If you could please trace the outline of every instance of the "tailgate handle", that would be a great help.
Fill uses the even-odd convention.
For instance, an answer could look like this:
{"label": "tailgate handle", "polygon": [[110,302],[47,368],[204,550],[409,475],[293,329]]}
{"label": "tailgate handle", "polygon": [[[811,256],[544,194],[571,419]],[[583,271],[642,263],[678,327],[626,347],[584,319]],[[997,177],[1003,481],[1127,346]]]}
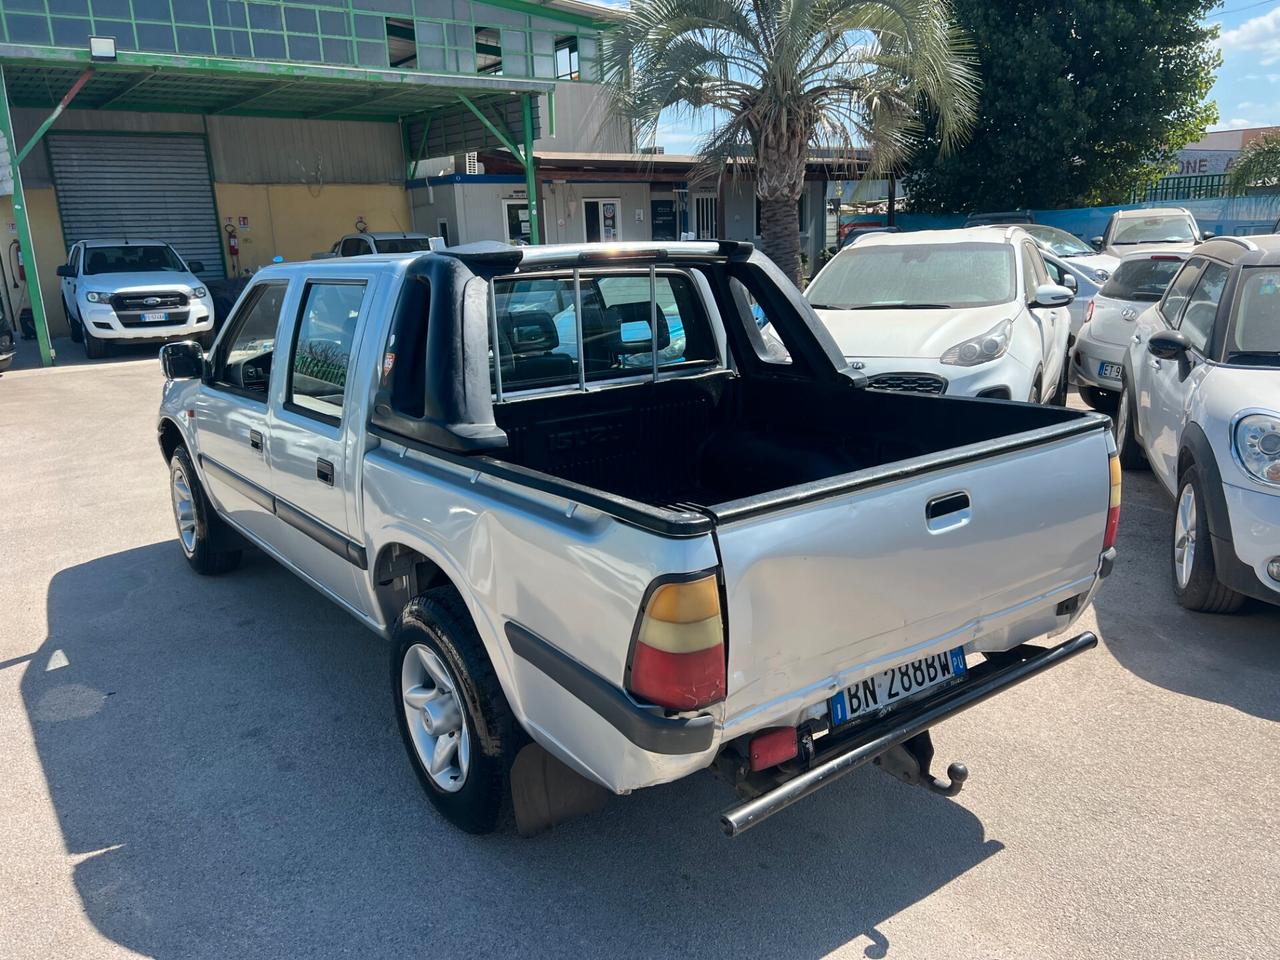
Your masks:
{"label": "tailgate handle", "polygon": [[971,516],[971,502],[968,493],[960,491],[931,499],[927,504],[925,512],[928,529],[932,532],[939,532],[967,524]]}

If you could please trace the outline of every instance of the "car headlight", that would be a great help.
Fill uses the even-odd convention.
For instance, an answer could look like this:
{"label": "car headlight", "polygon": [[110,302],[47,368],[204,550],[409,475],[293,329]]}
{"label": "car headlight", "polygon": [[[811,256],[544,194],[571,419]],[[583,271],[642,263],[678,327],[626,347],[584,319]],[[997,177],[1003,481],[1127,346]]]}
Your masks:
{"label": "car headlight", "polygon": [[109,292],[90,290],[84,293],[85,298],[88,302],[95,303],[109,303],[111,296]]}
{"label": "car headlight", "polygon": [[1105,269],[1099,268],[1094,271],[1092,275],[1092,279],[1099,284],[1104,283],[1110,278],[1110,272]]}
{"label": "car headlight", "polygon": [[193,289],[193,296],[198,299],[203,299],[209,294],[206,288],[202,286],[198,286]]}
{"label": "car headlight", "polygon": [[1263,482],[1280,485],[1280,416],[1265,414],[1251,414],[1240,419],[1236,426],[1234,439],[1235,449],[1240,462],[1248,473]]}
{"label": "car headlight", "polygon": [[946,350],[940,357],[940,363],[963,366],[974,366],[997,359],[1007,352],[1011,338],[1012,328],[1012,319],[1002,321],[985,334],[959,343]]}

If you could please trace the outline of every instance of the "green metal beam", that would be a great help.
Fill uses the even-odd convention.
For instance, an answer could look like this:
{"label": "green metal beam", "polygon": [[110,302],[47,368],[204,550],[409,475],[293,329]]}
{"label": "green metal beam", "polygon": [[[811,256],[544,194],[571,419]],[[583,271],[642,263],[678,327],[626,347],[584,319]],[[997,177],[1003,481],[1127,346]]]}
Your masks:
{"label": "green metal beam", "polygon": [[320,112],[308,115],[305,119],[322,119],[345,113],[350,110],[356,110],[400,97],[412,92],[402,88],[389,93],[384,92],[372,97],[336,108],[328,108]]}
{"label": "green metal beam", "polygon": [[537,190],[534,149],[532,95],[526,93],[522,98],[522,128],[524,143],[524,158],[530,227],[530,241],[535,245],[539,243],[539,200]]}
{"label": "green metal beam", "polygon": [[102,109],[106,108],[110,105],[119,101],[133,92],[139,87],[157,75],[158,71],[152,70],[151,72],[141,75],[134,79],[119,91],[104,100],[100,101],[94,109]]}
{"label": "green metal beam", "polygon": [[280,91],[295,85],[300,81],[294,80],[273,84],[247,97],[240,97],[211,111],[209,115],[223,115],[233,110],[240,110],[248,105],[268,97]]}
{"label": "green metal beam", "polygon": [[29,275],[27,286],[42,364],[49,367],[53,362],[53,355],[26,203],[19,164],[14,146],[15,142],[5,76],[4,64],[0,64],[0,131],[9,146],[13,188],[12,202],[20,247]]}
{"label": "green metal beam", "polygon": [[460,93],[458,98],[480,121],[517,159],[523,165],[527,166],[526,159],[511,138],[491,121],[468,96]]}
{"label": "green metal beam", "polygon": [[51,113],[39,126],[27,143],[18,152],[13,164],[19,165],[63,112],[67,106],[88,81],[95,71],[91,65],[84,70]]}

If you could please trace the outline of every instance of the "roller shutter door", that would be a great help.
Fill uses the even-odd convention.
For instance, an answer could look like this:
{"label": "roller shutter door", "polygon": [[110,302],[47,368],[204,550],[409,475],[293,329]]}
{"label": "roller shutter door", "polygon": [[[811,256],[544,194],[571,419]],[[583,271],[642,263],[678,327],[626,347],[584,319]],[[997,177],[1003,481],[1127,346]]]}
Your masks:
{"label": "roller shutter door", "polygon": [[48,152],[59,208],[64,238],[68,247],[79,240],[113,238],[159,239],[168,242],[186,261],[199,261],[206,267],[200,276],[209,280],[224,277],[221,238],[205,139],[197,135],[179,135],[55,133],[47,137]]}

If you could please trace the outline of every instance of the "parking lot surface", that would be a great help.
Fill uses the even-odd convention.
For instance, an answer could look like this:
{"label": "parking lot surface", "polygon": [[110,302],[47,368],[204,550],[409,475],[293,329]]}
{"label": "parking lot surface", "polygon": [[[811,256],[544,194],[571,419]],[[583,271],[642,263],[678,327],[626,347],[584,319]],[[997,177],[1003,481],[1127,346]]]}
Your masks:
{"label": "parking lot surface", "polygon": [[864,768],[732,841],[720,835],[716,815],[735,799],[710,773],[610,801],[604,812],[535,839],[465,836],[444,824],[425,801],[396,733],[383,643],[268,559],[254,554],[231,576],[202,580],[181,560],[153,425],[162,377],[149,350],[121,363],[19,371],[0,377],[0,562],[0,958],[439,956],[1046,958],[1280,957],[1280,610],[1253,605],[1237,618],[1190,614],[1175,605],[1167,579],[1170,502],[1149,475],[1126,474],[1118,567],[1080,626],[1100,631],[1102,646],[937,728],[938,761],[965,760],[972,774],[959,798],[947,801]]}

